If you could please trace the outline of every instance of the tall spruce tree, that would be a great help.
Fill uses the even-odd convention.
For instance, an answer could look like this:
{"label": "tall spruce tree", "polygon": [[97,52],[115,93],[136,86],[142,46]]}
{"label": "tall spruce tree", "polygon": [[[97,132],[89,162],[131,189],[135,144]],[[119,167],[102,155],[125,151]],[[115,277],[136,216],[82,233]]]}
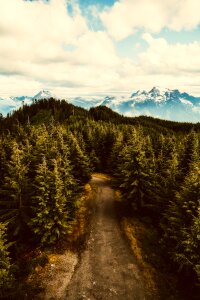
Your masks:
{"label": "tall spruce tree", "polygon": [[120,187],[129,203],[136,206],[137,210],[141,210],[144,204],[147,191],[148,191],[148,181],[147,162],[144,147],[143,141],[141,137],[141,131],[139,134],[135,131],[134,135],[127,146],[122,150],[122,154],[123,158],[119,167],[122,182],[120,183]]}
{"label": "tall spruce tree", "polygon": [[37,175],[35,179],[35,195],[33,198],[33,202],[35,203],[34,210],[35,214],[30,223],[30,225],[40,243],[43,245],[52,244],[56,242],[56,241],[70,230],[69,217],[66,207],[67,200],[65,195],[64,186],[61,176],[60,167],[60,163],[61,159],[58,157],[57,159],[53,159],[50,166],[48,167],[45,157],[44,156],[42,164],[38,165]]}
{"label": "tall spruce tree", "polygon": [[68,132],[64,133],[65,132],[61,131],[59,133],[59,139],[58,146],[59,144],[60,166],[60,171],[62,182],[63,182],[64,192],[66,200],[66,209],[68,213],[69,218],[72,219],[75,217],[76,205],[76,199],[77,195],[76,195],[79,189],[79,186],[73,175],[73,166],[69,158],[70,154],[70,152],[69,147],[67,142],[69,134]]}
{"label": "tall spruce tree", "polygon": [[192,267],[193,269],[196,273],[197,277],[200,283],[200,203],[197,211],[197,215],[194,217],[192,226],[191,227],[191,231],[185,235],[185,240],[183,241],[184,247],[185,245],[184,257],[184,261],[189,262],[190,268],[192,264]]}
{"label": "tall spruce tree", "polygon": [[182,152],[180,156],[180,181],[182,181],[183,182],[185,178],[190,171],[190,169],[194,161],[194,160],[198,159],[199,155],[199,141],[198,136],[196,132],[192,130],[183,140],[183,147]]}
{"label": "tall spruce tree", "polygon": [[29,219],[29,204],[28,186],[29,182],[27,177],[28,165],[25,164],[24,161],[25,154],[22,148],[18,145],[16,141],[12,141],[12,154],[10,159],[7,163],[7,174],[4,179],[4,182],[2,188],[2,198],[0,204],[2,208],[0,213],[1,217],[0,216],[1,220],[9,222],[8,228],[12,234],[12,239],[22,240],[26,239],[28,232],[28,228],[27,224]]}
{"label": "tall spruce tree", "polygon": [[155,179],[154,194],[152,198],[158,215],[160,219],[161,218],[166,209],[169,205],[170,201],[174,202],[175,193],[176,193],[179,186],[178,178],[179,176],[179,166],[178,155],[176,145],[174,145],[174,147],[173,152],[169,154],[171,155],[169,157],[165,157],[164,161],[161,162],[160,157],[158,158],[159,160],[159,170],[157,165],[156,164]]}
{"label": "tall spruce tree", "polygon": [[43,157],[42,163],[38,165],[38,167],[36,171],[36,176],[32,187],[33,189],[33,194],[32,198],[33,208],[32,206],[33,212],[33,216],[29,223],[30,228],[31,228],[35,235],[35,239],[41,241],[41,243],[45,243],[47,241],[45,240],[46,226],[48,225],[50,210],[50,172],[48,168],[46,159],[47,158]]}
{"label": "tall spruce tree", "polygon": [[9,256],[9,252],[8,250],[9,244],[7,240],[6,230],[6,226],[5,223],[1,223],[0,221],[0,296],[3,300],[4,297],[6,297],[6,293],[12,286],[13,282],[13,278],[11,270],[11,260]]}
{"label": "tall spruce tree", "polygon": [[91,172],[90,163],[88,157],[83,152],[79,145],[77,140],[75,136],[72,133],[69,139],[69,145],[70,153],[69,158],[72,164],[72,173],[74,177],[80,185],[81,185],[87,182],[91,177]]}
{"label": "tall spruce tree", "polygon": [[200,198],[200,166],[199,162],[194,162],[193,167],[189,173],[186,177],[181,187],[179,192],[176,193],[174,200],[170,201],[169,206],[164,215],[165,215],[164,221],[162,225],[164,232],[163,236],[162,241],[165,247],[168,251],[169,256],[174,262],[178,264],[180,268],[188,267],[189,260],[185,259],[184,261],[185,256],[187,243],[185,241],[186,237],[191,236],[191,229],[193,225],[194,220],[197,216],[198,209]]}

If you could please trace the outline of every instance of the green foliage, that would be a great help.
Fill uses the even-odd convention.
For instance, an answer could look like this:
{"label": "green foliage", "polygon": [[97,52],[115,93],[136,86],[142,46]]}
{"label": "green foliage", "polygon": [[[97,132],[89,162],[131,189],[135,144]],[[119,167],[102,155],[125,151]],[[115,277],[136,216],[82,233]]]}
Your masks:
{"label": "green foliage", "polygon": [[33,198],[35,216],[31,219],[30,225],[42,245],[51,244],[55,243],[59,238],[66,234],[70,227],[68,223],[68,213],[66,210],[66,204],[67,200],[65,196],[64,186],[63,182],[61,178],[60,168],[60,158],[52,160],[52,166],[53,170],[51,172],[47,165],[46,159],[44,157],[42,164],[38,165],[37,175],[35,181],[35,186],[36,192]]}
{"label": "green foliage", "polygon": [[198,277],[198,278],[200,282],[200,204],[198,208],[198,213],[196,217],[193,219],[193,223],[191,227],[191,232],[186,236],[186,240],[183,242],[185,243],[187,247],[185,252],[187,253],[187,257],[189,256],[192,261],[193,267]]}
{"label": "green foliage", "polygon": [[27,174],[28,166],[24,162],[24,157],[25,155],[23,150],[16,141],[11,142],[12,151],[11,156],[9,162],[6,161],[6,172],[1,189],[2,199],[0,203],[1,207],[0,215],[1,219],[9,224],[9,229],[12,233],[12,239],[21,239],[27,228],[26,224],[28,219],[28,196],[27,191],[28,181]]}
{"label": "green foliage", "polygon": [[192,166],[194,161],[198,160],[199,156],[199,144],[198,135],[193,131],[191,131],[185,138],[183,142],[183,146],[181,155],[180,156],[180,179],[183,181],[185,177],[188,173],[190,170]]}
{"label": "green foliage", "polygon": [[143,116],[134,118],[123,117],[107,108],[102,106],[93,108],[88,111],[74,106],[64,101],[57,101],[53,98],[36,101],[30,106],[26,105],[4,118],[0,117],[0,221],[8,221],[8,241],[15,241],[14,249],[22,249],[21,245],[39,244],[44,245],[53,244],[71,230],[71,225],[76,217],[77,199],[83,186],[91,177],[91,171],[105,171],[114,176],[116,185],[121,189],[124,198],[131,214],[134,208],[138,214],[148,218],[157,229],[158,239],[163,250],[163,255],[169,264],[187,274],[195,274],[196,278],[200,278],[200,248],[199,244],[200,228],[199,203],[200,199],[199,168],[199,140],[200,124],[180,123],[166,121]]}
{"label": "green foliage", "polygon": [[[150,175],[154,172],[154,161],[150,141],[146,141],[141,130],[135,130],[127,145],[123,148],[120,154],[120,161],[118,167],[118,183],[123,192],[125,197],[133,206],[136,204],[137,210],[141,210],[144,205],[147,204],[151,193],[151,189],[153,176]],[[147,142],[149,147],[146,148]]]}
{"label": "green foliage", "polygon": [[6,230],[6,226],[5,224],[0,222],[0,296],[3,296],[6,292],[8,290],[12,287],[13,281],[13,277],[11,271],[11,263],[10,261],[8,249],[9,245],[7,242]]}
{"label": "green foliage", "polygon": [[198,222],[199,218],[198,209],[200,202],[200,163],[194,163],[189,174],[187,175],[183,184],[180,190],[176,194],[174,201],[170,201],[169,206],[165,213],[165,217],[163,221],[163,227],[164,233],[162,241],[169,254],[171,259],[178,264],[180,269],[192,270],[195,271],[197,267],[196,265],[198,262],[200,257],[199,254],[200,245],[198,235],[199,237],[198,228]]}
{"label": "green foliage", "polygon": [[70,155],[69,157],[72,164],[72,173],[75,179],[81,183],[85,183],[91,178],[91,174],[90,163],[88,158],[86,154],[84,154],[81,148],[78,143],[77,139],[71,134],[70,139],[69,137],[69,142],[70,148],[69,146],[70,151]]}
{"label": "green foliage", "polygon": [[[163,254],[172,265],[185,274],[192,274],[199,278],[200,270],[199,263],[200,259],[199,222],[199,216],[198,209],[200,201],[200,180],[199,147],[199,137],[197,133],[191,132],[182,139],[174,135],[170,136],[158,135],[155,140],[155,135],[146,135],[141,128],[135,128],[129,136],[127,143],[122,144],[117,141],[113,148],[112,157],[113,162],[115,179],[123,194],[123,198],[135,209],[141,214],[152,218],[152,222],[157,228],[161,245],[163,250]],[[120,148],[120,153],[117,152]]]}
{"label": "green foliage", "polygon": [[181,242],[182,250],[177,253],[175,257],[179,264],[182,268],[191,269],[195,272],[199,280],[200,280],[200,205],[197,210],[197,214],[196,215],[193,219],[191,223],[191,226],[182,230],[182,233],[183,237]]}

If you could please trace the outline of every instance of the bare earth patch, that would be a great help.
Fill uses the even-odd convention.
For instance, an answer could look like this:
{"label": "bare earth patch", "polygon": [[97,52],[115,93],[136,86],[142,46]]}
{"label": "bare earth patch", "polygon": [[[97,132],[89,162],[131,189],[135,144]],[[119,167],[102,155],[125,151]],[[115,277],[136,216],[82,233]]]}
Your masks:
{"label": "bare earth patch", "polygon": [[77,264],[78,260],[78,255],[70,251],[67,251],[60,255],[56,254],[53,254],[49,255],[49,264],[47,265],[43,271],[43,275],[42,276],[43,280],[42,284],[45,291],[38,295],[37,299],[46,300],[51,300],[55,299],[58,300],[63,298],[66,288],[68,285],[74,272],[74,270]]}

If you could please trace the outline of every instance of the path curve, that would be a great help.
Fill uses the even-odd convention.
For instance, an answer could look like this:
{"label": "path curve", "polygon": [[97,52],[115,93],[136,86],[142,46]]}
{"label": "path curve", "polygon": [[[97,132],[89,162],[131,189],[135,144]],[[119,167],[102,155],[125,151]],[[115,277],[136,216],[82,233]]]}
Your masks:
{"label": "path curve", "polygon": [[145,300],[144,290],[139,271],[132,253],[120,229],[114,207],[114,192],[110,187],[106,180],[95,177],[93,177],[92,181],[97,187],[96,208],[91,223],[91,231],[87,240],[86,247],[81,256],[80,261],[69,285],[67,289],[65,299],[70,300],[140,300]]}

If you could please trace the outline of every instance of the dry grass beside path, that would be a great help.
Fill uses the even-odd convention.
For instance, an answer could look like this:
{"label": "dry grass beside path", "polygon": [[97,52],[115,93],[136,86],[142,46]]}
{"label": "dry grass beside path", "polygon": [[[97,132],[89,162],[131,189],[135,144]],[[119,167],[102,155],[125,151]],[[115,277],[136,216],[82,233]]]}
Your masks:
{"label": "dry grass beside path", "polygon": [[98,178],[106,180],[111,180],[112,178],[110,175],[102,173],[93,173],[92,176]]}
{"label": "dry grass beside path", "polygon": [[134,211],[131,216],[130,207],[128,212],[124,204],[124,200],[119,190],[115,190],[115,201],[121,225],[121,228],[129,243],[135,258],[136,258],[137,264],[143,276],[146,293],[146,299],[155,300],[178,300],[185,299],[180,292],[181,292],[178,288],[177,282],[178,283],[176,276],[170,274],[166,267],[159,248],[158,238],[157,233],[153,226],[145,219],[137,215]]}
{"label": "dry grass beside path", "polygon": [[156,271],[150,264],[146,262],[144,258],[144,254],[142,250],[142,246],[139,241],[138,238],[138,234],[139,232],[144,235],[145,228],[144,228],[143,224],[140,223],[135,221],[124,218],[121,223],[122,223],[122,227],[126,236],[130,242],[131,248],[137,261],[139,267],[143,275],[144,281],[146,288],[147,296],[151,299],[161,299],[158,295],[158,289],[156,283],[155,277]]}

